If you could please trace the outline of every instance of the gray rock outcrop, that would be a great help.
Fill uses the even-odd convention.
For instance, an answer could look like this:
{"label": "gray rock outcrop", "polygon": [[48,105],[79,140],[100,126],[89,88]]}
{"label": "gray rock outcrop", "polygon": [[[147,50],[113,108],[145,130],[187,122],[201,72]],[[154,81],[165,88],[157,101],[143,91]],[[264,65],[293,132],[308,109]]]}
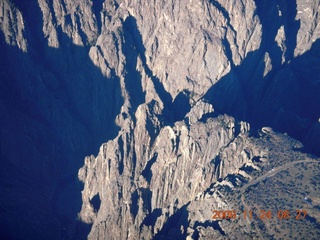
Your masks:
{"label": "gray rock outcrop", "polygon": [[[85,1],[75,0],[33,1],[1,0],[0,5],[0,127],[1,187],[4,193],[0,198],[3,214],[0,221],[2,235],[17,239],[81,239],[87,236],[91,239],[201,239],[235,237],[234,229],[242,236],[248,236],[252,224],[240,220],[231,227],[230,222],[212,221],[212,209],[243,208],[239,199],[243,199],[242,186],[250,181],[265,175],[269,168],[288,164],[292,161],[306,159],[313,164],[315,158],[306,153],[320,154],[320,133],[319,120],[320,114],[319,1],[286,0],[278,2],[251,0],[228,0],[154,1],[148,2],[125,0]],[[86,223],[86,227],[76,220],[77,216]],[[251,236],[262,237],[257,229]],[[84,185],[79,185],[78,177]]]}

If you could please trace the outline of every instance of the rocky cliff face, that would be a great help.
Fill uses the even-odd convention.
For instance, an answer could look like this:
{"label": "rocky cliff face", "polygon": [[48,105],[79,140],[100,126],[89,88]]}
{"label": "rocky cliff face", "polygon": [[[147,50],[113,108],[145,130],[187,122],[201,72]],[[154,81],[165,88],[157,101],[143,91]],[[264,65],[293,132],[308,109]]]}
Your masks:
{"label": "rocky cliff face", "polygon": [[[1,221],[3,235],[17,239],[82,238],[88,235],[90,239],[203,239],[233,237],[235,233],[248,237],[263,237],[260,230],[243,221],[228,223],[224,221],[212,221],[212,209],[244,209],[242,186],[258,177],[264,176],[272,167],[291,166],[290,162],[305,159],[312,165],[314,158],[296,150],[320,154],[320,108],[319,1],[234,1],[157,1],[149,2],[108,0],[104,1],[44,0],[33,1],[1,0],[0,5],[1,52],[0,65],[1,82],[0,89],[1,135],[0,148],[1,164],[1,187],[4,193],[0,198],[3,215]],[[76,218],[78,213],[79,220],[92,225],[87,233]],[[77,177],[84,183],[84,187],[79,185]]]}

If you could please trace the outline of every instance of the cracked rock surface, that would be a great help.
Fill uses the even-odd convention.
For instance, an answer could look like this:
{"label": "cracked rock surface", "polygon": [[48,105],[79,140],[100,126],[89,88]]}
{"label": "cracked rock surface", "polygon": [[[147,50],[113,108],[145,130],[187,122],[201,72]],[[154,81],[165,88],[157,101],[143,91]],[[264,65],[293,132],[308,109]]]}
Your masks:
{"label": "cracked rock surface", "polygon": [[[258,192],[268,188],[276,192],[289,190],[281,188],[289,182],[320,184],[315,171],[320,150],[320,40],[319,16],[320,1],[284,0],[280,2],[252,0],[216,0],[164,1],[72,0],[34,1],[0,0],[0,154],[2,167],[0,171],[1,194],[0,199],[0,233],[10,239],[129,239],[230,239],[240,236],[246,239],[276,237],[279,229],[246,219],[212,220],[212,210],[221,209],[247,210],[248,196],[255,200]],[[306,229],[317,229],[319,217],[311,208]],[[311,186],[307,194],[316,206],[318,189]],[[311,178],[296,180],[293,165]],[[260,177],[264,187],[257,189],[249,183]],[[278,182],[268,179],[273,168],[276,176],[282,176]],[[303,229],[295,223],[282,229]],[[292,202],[293,208],[305,207],[301,202]],[[256,211],[263,209],[260,205],[250,201]],[[300,199],[304,193],[297,191],[296,199]],[[254,191],[242,191],[246,186]],[[272,199],[272,203],[286,200]],[[305,159],[305,166],[298,161]]]}

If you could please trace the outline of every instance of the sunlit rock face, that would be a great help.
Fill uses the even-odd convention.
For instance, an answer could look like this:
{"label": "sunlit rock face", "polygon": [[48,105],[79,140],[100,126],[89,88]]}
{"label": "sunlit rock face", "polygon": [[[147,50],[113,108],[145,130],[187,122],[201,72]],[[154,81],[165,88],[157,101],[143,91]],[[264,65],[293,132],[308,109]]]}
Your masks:
{"label": "sunlit rock face", "polygon": [[[154,1],[150,2],[105,0],[89,1],[71,0],[35,1],[1,0],[0,5],[0,122],[1,192],[0,198],[1,220],[0,235],[12,239],[171,239],[206,239],[232,237],[236,228],[243,237],[250,229],[243,220],[233,224],[234,228],[222,222],[211,221],[213,208],[240,208],[237,192],[243,184],[262,175],[279,160],[284,165],[291,161],[314,158],[306,153],[320,154],[320,56],[319,1],[238,1],[232,0]],[[252,236],[262,237],[258,229]]]}

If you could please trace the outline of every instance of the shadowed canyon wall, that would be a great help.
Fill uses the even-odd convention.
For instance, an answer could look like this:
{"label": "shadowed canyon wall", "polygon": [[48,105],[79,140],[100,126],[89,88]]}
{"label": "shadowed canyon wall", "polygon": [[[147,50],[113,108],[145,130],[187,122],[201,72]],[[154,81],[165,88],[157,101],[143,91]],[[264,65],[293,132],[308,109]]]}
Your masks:
{"label": "shadowed canyon wall", "polygon": [[[196,220],[191,224],[193,204],[210,190],[217,181],[239,174],[243,166],[268,155],[252,136],[266,125],[303,143],[292,142],[292,147],[308,153],[320,154],[320,56],[319,1],[263,1],[243,0],[213,1],[209,0],[189,1],[155,1],[151,2],[106,0],[92,1],[69,0],[35,1],[1,0],[0,5],[0,153],[1,160],[0,233],[10,239],[82,239],[88,237],[94,239],[137,239],[141,238],[178,239],[201,235],[194,229],[207,228],[209,223]],[[226,234],[218,223],[210,227],[222,234]]]}

